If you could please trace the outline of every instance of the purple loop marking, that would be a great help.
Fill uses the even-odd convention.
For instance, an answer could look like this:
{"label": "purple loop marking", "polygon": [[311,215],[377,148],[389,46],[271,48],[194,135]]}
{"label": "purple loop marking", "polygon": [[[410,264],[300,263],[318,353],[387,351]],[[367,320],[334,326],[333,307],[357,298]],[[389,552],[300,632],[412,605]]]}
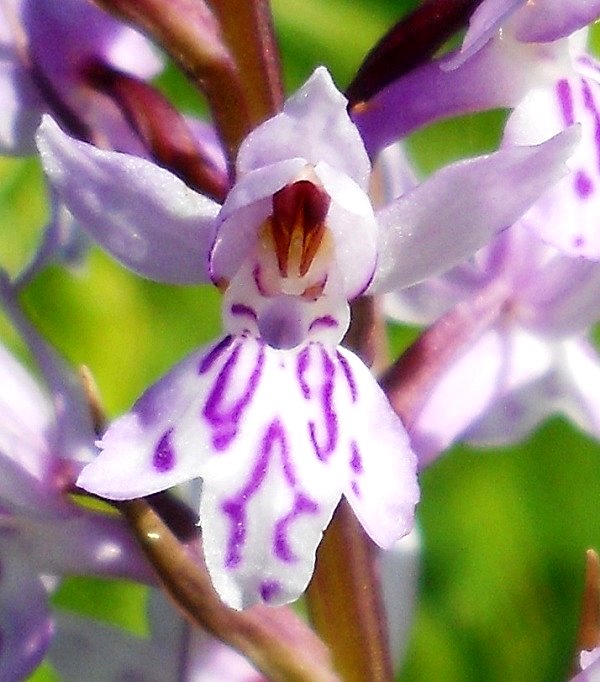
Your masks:
{"label": "purple loop marking", "polygon": [[320,399],[326,435],[326,441],[324,445],[320,444],[317,440],[316,430],[316,425],[313,420],[308,423],[310,439],[318,459],[325,462],[333,452],[337,444],[338,432],[337,416],[333,408],[333,397],[335,374],[335,366],[325,349],[321,346],[321,355],[323,366],[323,374],[324,380],[322,385]]}
{"label": "purple loop marking", "polygon": [[198,372],[200,375],[205,373],[211,369],[214,364],[229,345],[230,345],[233,337],[229,335],[225,337],[208,352],[202,359],[198,367]]}
{"label": "purple loop marking", "polygon": [[250,404],[259,384],[264,364],[265,353],[264,346],[261,345],[255,365],[240,397],[228,408],[224,405],[225,399],[232,388],[238,388],[235,372],[242,350],[242,346],[240,342],[227,359],[216,378],[212,390],[209,395],[202,412],[203,416],[213,428],[212,444],[215,449],[220,451],[226,449],[237,434],[240,422],[246,409]]}
{"label": "purple loop marking", "polygon": [[310,399],[311,395],[310,387],[306,380],[305,376],[310,364],[310,346],[308,346],[303,348],[297,357],[296,374],[303,396],[306,400]]}
{"label": "purple loop marking", "polygon": [[174,428],[170,428],[161,437],[153,453],[152,464],[157,471],[161,473],[165,473],[173,469],[175,462],[175,453],[170,439]]}
{"label": "purple loop marking", "polygon": [[314,515],[319,511],[319,507],[317,503],[301,493],[297,493],[292,509],[276,523],[274,531],[274,543],[273,547],[274,553],[280,560],[286,563],[291,563],[296,562],[298,558],[291,548],[288,537],[289,526],[301,515]]}
{"label": "purple loop marking", "polygon": [[231,526],[225,559],[225,567],[231,569],[237,567],[242,560],[242,548],[246,541],[247,529],[246,517],[247,513],[247,507],[252,497],[256,494],[266,477],[271,457],[278,445],[284,476],[291,488],[296,485],[296,478],[289,455],[289,449],[285,432],[280,422],[276,419],[269,426],[263,438],[254,467],[247,482],[234,497],[224,501],[221,505],[222,511],[229,517]]}
{"label": "purple loop marking", "polygon": [[352,402],[356,403],[358,396],[358,391],[356,383],[354,378],[352,372],[351,368],[346,358],[338,351],[336,351],[338,361],[342,369],[350,390]]}

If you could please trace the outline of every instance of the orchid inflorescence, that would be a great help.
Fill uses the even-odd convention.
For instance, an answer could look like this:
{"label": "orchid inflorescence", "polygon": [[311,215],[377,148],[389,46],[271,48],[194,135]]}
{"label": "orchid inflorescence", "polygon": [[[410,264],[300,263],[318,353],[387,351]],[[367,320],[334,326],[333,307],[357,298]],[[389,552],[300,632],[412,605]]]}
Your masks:
{"label": "orchid inflorescence", "polygon": [[[45,172],[50,218],[28,263],[13,272],[0,271],[0,305],[40,373],[35,376],[5,346],[0,349],[0,680],[26,680],[45,657],[64,680],[391,680],[407,639],[413,600],[418,598],[419,531],[414,528],[420,473],[460,440],[482,448],[521,442],[548,417],[560,413],[594,439],[600,438],[600,363],[591,332],[600,315],[600,66],[588,50],[588,25],[600,18],[600,2],[589,0],[427,0],[400,20],[372,49],[344,93],[323,65],[286,99],[268,1],[198,0],[5,0],[0,7],[0,148],[6,156],[37,155]],[[145,390],[130,410],[110,421],[88,370],[81,376],[36,327],[24,301],[47,272],[84,264],[95,245],[136,277],[178,287],[203,284],[219,291],[222,333],[181,360]],[[497,109],[508,111],[499,145],[485,155],[458,159],[426,175],[411,158],[408,136],[439,121]],[[145,638],[59,607],[57,595],[72,575],[124,579],[147,586],[148,634]],[[587,609],[569,673],[584,681],[600,674],[600,581],[588,564]],[[206,99],[209,118],[185,116],[156,84],[166,64],[181,71]],[[385,346],[385,321],[427,327],[403,353],[391,358]],[[312,627],[286,605],[304,596]]]}

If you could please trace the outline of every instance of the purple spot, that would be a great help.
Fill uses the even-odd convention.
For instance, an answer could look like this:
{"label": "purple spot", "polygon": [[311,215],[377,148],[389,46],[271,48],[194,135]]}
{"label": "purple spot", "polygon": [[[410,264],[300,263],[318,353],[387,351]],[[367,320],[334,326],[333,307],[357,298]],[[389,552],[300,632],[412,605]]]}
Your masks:
{"label": "purple spot", "polygon": [[574,118],[573,101],[570,83],[566,79],[562,79],[557,82],[556,88],[558,97],[566,127],[574,124]]}
{"label": "purple spot", "polygon": [[175,454],[170,439],[173,429],[171,428],[165,432],[159,441],[154,452],[152,462],[155,469],[162,473],[172,470],[175,464]]}
{"label": "purple spot", "polygon": [[230,407],[225,408],[224,403],[229,391],[233,387],[237,388],[238,383],[235,370],[242,350],[241,344],[235,348],[222,367],[216,379],[212,390],[208,397],[202,413],[213,429],[213,446],[218,450],[224,450],[236,436],[244,412],[250,404],[258,387],[264,363],[264,347],[261,347],[254,367],[241,395]]}
{"label": "purple spot", "polygon": [[589,176],[583,171],[581,170],[577,172],[575,178],[575,182],[574,184],[576,193],[580,198],[584,199],[588,197],[592,194],[594,188],[593,183]]}
{"label": "purple spot", "polygon": [[359,487],[357,482],[356,481],[352,481],[351,484],[351,488],[356,497],[360,497],[361,496]]}
{"label": "purple spot", "polygon": [[350,465],[353,471],[358,474],[362,473],[364,471],[362,461],[361,455],[357,445],[355,441],[352,441],[351,446],[351,456]]}
{"label": "purple spot", "polygon": [[312,421],[309,422],[309,433],[312,444],[318,459],[325,462],[334,450],[337,444],[338,431],[337,426],[337,416],[332,405],[334,387],[335,369],[335,365],[323,347],[321,353],[323,364],[323,371],[324,379],[321,391],[321,405],[326,434],[326,441],[324,445],[317,442],[316,431],[316,424]]}
{"label": "purple spot", "polygon": [[269,602],[276,598],[280,594],[282,590],[281,584],[275,580],[266,580],[261,583],[260,588],[260,593],[261,597],[265,602]]}
{"label": "purple spot", "polygon": [[289,455],[289,450],[285,433],[279,421],[276,420],[270,424],[262,441],[260,450],[255,465],[245,486],[238,492],[236,496],[225,501],[221,505],[222,511],[229,517],[231,526],[225,559],[225,568],[234,568],[242,561],[241,550],[246,540],[247,531],[246,526],[246,508],[251,499],[259,489],[266,476],[271,456],[275,447],[278,445],[285,479],[291,486],[295,486],[296,481]]}
{"label": "purple spot", "polygon": [[250,307],[243,304],[233,304],[230,309],[232,315],[237,316],[244,316],[249,317],[255,321],[258,319],[256,311]]}
{"label": "purple spot", "polygon": [[232,339],[231,335],[228,335],[210,350],[202,359],[198,367],[198,373],[203,374],[210,370],[213,365],[231,343]]}
{"label": "purple spot", "polygon": [[309,326],[309,332],[316,328],[333,328],[338,326],[338,322],[330,315],[319,317],[314,319]]}
{"label": "purple spot", "polygon": [[286,563],[296,562],[298,558],[291,549],[287,535],[290,524],[300,516],[306,514],[313,515],[317,513],[319,509],[318,505],[312,500],[298,492],[291,511],[278,521],[275,526],[274,537],[274,553],[280,560]]}
{"label": "purple spot", "polygon": [[579,235],[573,239],[573,243],[574,247],[578,248],[582,248],[585,244],[585,239],[583,236]]}
{"label": "purple spot", "polygon": [[303,395],[306,400],[310,399],[311,395],[310,387],[306,381],[305,376],[307,370],[310,364],[310,347],[306,347],[298,354],[297,361],[296,373]]}
{"label": "purple spot", "polygon": [[241,561],[241,548],[245,541],[246,535],[246,517],[244,505],[237,500],[230,500],[222,503],[221,508],[224,514],[228,516],[230,520],[231,527],[225,560],[225,567],[230,569],[236,567]]}
{"label": "purple spot", "polygon": [[344,356],[337,350],[337,356],[338,360],[348,384],[351,394],[352,402],[355,403],[358,397],[358,393],[356,383],[352,374],[352,372],[348,362]]}

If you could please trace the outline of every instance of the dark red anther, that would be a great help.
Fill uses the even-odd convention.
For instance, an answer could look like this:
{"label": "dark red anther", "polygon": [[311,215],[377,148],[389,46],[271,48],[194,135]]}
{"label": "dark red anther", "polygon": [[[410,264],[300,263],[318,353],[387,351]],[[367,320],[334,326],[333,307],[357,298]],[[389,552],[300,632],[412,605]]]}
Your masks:
{"label": "dark red anther", "polygon": [[423,4],[398,22],[373,48],[366,57],[346,92],[350,107],[368,100],[403,75],[431,58],[435,53],[454,33],[465,25],[472,14],[483,0],[426,0]]}
{"label": "dark red anther", "polygon": [[331,201],[327,193],[309,180],[300,180],[282,188],[273,195],[273,212],[271,220],[271,228],[276,250],[281,276],[288,276],[290,253],[295,240],[301,241],[301,249],[299,261],[299,275],[303,276],[307,273],[321,243],[325,229],[325,220]]}
{"label": "dark red anther", "polygon": [[204,153],[199,142],[194,136],[184,118],[156,88],[141,80],[112,68],[102,63],[93,63],[85,70],[85,77],[92,87],[110,97],[120,110],[153,159],[161,166],[173,172],[191,187],[221,202],[224,200],[230,185],[227,175],[213,164],[208,154]]}

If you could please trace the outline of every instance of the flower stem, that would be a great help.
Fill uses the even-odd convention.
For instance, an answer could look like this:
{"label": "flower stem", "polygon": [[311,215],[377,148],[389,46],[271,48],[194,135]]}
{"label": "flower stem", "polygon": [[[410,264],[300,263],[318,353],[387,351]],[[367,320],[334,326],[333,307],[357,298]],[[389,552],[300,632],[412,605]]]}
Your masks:
{"label": "flower stem", "polygon": [[332,652],[335,666],[345,682],[388,682],[393,679],[384,607],[378,585],[374,560],[377,549],[364,532],[346,500],[341,501],[319,547],[315,572],[306,594],[311,621]]}

